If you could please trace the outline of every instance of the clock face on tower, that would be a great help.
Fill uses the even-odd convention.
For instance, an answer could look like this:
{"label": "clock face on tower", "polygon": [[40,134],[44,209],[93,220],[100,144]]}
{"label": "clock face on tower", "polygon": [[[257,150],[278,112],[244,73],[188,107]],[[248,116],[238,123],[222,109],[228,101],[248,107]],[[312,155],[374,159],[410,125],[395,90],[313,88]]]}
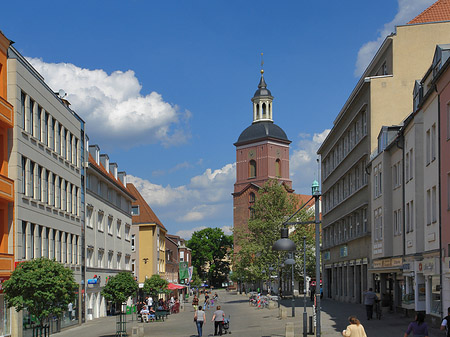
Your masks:
{"label": "clock face on tower", "polygon": [[249,159],[254,159],[255,157],[255,150],[251,149],[253,150],[249,150],[248,155]]}

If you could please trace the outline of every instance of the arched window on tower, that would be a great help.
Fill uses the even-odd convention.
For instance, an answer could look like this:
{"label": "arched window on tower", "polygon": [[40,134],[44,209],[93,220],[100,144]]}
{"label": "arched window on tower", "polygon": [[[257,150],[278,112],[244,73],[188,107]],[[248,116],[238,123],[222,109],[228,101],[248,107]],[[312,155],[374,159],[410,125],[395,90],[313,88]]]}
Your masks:
{"label": "arched window on tower", "polygon": [[267,110],[267,108],[266,103],[263,103],[262,106],[262,117],[264,118],[268,117],[266,116]]}
{"label": "arched window on tower", "polygon": [[275,165],[275,173],[276,177],[281,178],[281,163],[280,159],[277,159]]}
{"label": "arched window on tower", "polygon": [[256,104],[256,119],[259,119],[260,118],[259,113],[259,109],[260,111],[259,106],[259,104]]}
{"label": "arched window on tower", "polygon": [[256,176],[256,162],[255,160],[251,160],[249,163],[249,178],[255,178]]}

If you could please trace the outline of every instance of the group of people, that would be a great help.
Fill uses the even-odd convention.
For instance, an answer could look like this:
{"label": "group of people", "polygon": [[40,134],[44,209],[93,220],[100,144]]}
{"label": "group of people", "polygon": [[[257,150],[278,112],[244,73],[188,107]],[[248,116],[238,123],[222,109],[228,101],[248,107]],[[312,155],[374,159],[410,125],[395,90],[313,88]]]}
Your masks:
{"label": "group of people", "polygon": [[154,303],[152,297],[146,297],[145,300],[137,303],[137,307],[138,311],[141,315],[143,322],[153,321],[157,320],[156,319],[156,310],[168,310],[172,311],[172,308],[179,302],[178,297],[176,300],[172,295],[169,300],[165,301],[165,300],[161,298],[156,302]]}
{"label": "group of people", "polygon": [[[211,300],[207,292],[205,292],[204,306],[199,305],[199,299],[195,293],[194,295],[192,303],[195,312],[194,315],[194,321],[196,324],[198,335],[200,337],[202,336],[203,325],[206,320],[206,316],[205,309],[209,309],[210,304],[213,306],[215,301],[217,304],[218,296],[216,292]],[[217,305],[216,310],[213,314],[211,321],[214,322],[214,336],[221,336],[223,333],[223,326],[225,319],[225,314],[220,305]]]}

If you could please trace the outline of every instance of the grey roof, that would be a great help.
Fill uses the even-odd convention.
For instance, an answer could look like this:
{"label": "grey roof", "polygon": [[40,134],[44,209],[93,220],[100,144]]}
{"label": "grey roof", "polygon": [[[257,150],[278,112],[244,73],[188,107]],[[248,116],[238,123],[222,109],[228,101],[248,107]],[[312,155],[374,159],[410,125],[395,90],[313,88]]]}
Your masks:
{"label": "grey roof", "polygon": [[239,145],[239,144],[257,140],[267,138],[272,138],[284,141],[290,143],[290,142],[285,133],[282,129],[271,121],[259,121],[261,122],[256,122],[251,125],[244,130],[239,137],[235,145]]}
{"label": "grey roof", "polygon": [[262,74],[261,73],[261,77],[260,82],[256,91],[253,98],[263,96],[268,96],[272,97],[270,90],[266,89],[267,85]]}

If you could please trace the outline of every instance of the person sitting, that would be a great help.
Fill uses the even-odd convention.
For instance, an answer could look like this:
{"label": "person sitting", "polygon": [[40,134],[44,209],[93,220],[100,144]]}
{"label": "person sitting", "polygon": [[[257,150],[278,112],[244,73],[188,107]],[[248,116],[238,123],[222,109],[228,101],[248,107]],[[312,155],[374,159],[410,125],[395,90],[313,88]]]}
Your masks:
{"label": "person sitting", "polygon": [[148,322],[149,314],[150,313],[148,309],[148,306],[146,305],[144,305],[140,312],[141,316],[141,321],[148,323],[146,322]]}
{"label": "person sitting", "polygon": [[148,317],[149,317],[151,321],[156,321],[156,319],[155,310],[151,307],[150,306]]}

